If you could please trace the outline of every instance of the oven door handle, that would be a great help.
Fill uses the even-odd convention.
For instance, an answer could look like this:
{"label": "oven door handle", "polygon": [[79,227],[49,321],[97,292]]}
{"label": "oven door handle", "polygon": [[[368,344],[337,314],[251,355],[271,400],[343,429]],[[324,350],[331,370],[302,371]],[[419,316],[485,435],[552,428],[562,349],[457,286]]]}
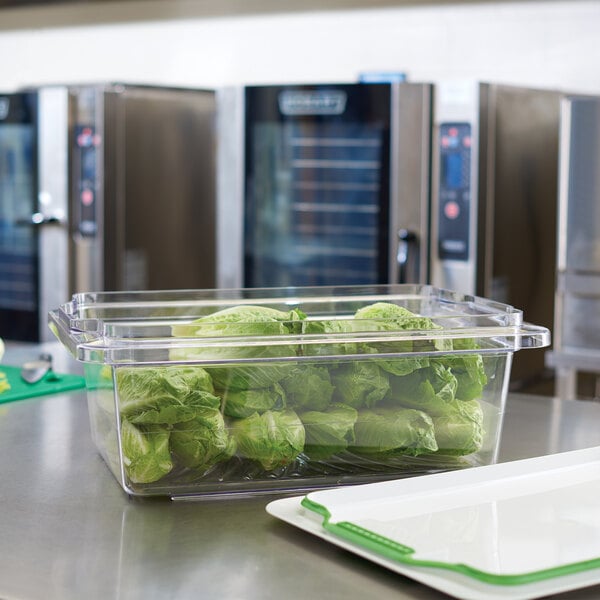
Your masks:
{"label": "oven door handle", "polygon": [[[415,283],[419,281],[418,266],[418,258],[419,244],[418,235],[413,231],[405,229],[399,229],[398,234],[397,265],[398,267],[398,283]],[[412,262],[415,273],[409,274],[409,266]]]}
{"label": "oven door handle", "polygon": [[17,225],[26,225],[38,227],[44,225],[66,225],[67,221],[64,215],[60,212],[52,214],[46,214],[39,212],[35,212],[27,219],[18,219],[16,222]]}

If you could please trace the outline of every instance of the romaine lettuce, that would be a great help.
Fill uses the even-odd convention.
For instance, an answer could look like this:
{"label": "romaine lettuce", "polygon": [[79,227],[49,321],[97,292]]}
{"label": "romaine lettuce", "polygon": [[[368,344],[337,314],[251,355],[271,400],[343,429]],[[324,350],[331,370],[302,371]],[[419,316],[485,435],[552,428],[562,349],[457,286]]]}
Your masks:
{"label": "romaine lettuce", "polygon": [[222,405],[224,414],[230,417],[242,418],[247,417],[256,412],[261,413],[271,409],[282,410],[286,405],[285,390],[277,383],[268,388],[258,388],[245,390],[231,389],[223,390],[220,394],[223,400]]}
{"label": "romaine lettuce", "polygon": [[394,377],[390,379],[391,391],[387,399],[390,403],[396,403],[406,407],[422,410],[433,416],[446,414],[446,406],[454,401],[458,385],[456,378],[450,370],[441,364],[435,363],[429,367],[417,370],[408,375],[401,377]]}
{"label": "romaine lettuce", "polygon": [[385,397],[390,388],[388,375],[380,369],[378,361],[359,360],[343,363],[338,367],[331,370],[331,380],[334,387],[334,402],[342,403],[358,409],[364,407],[371,408]]}
{"label": "romaine lettuce", "polygon": [[232,421],[231,428],[232,433],[237,443],[239,455],[259,462],[265,470],[271,470],[288,464],[296,458],[304,448],[305,438],[305,429],[297,414],[292,410],[279,411],[268,411],[260,415],[256,413],[246,418]]}
{"label": "romaine lettuce", "polygon": [[[304,315],[300,310],[281,311],[267,307],[243,306],[229,308],[171,328],[174,336],[188,339],[170,351],[170,358],[184,364],[164,366],[114,367],[118,405],[121,419],[121,443],[127,476],[134,483],[152,483],[173,470],[175,466],[207,472],[214,466],[235,456],[255,461],[263,470],[272,471],[290,464],[302,453],[302,460],[325,460],[345,450],[385,463],[388,458],[426,454],[467,455],[480,449],[483,437],[483,417],[479,399],[487,382],[483,359],[475,340],[429,340],[427,333],[411,335],[409,331],[440,329],[432,320],[390,303],[380,302],[358,309],[353,317],[321,320]],[[406,340],[393,341],[399,329],[407,332]],[[351,342],[336,338],[336,334],[357,334],[345,336]],[[360,360],[343,356],[349,354],[363,354]],[[203,361],[203,366],[194,366],[192,361]]]}
{"label": "romaine lettuce", "polygon": [[414,356],[404,356],[400,358],[380,358],[376,359],[378,366],[383,370],[392,375],[399,376],[404,376],[430,365],[430,357],[426,355],[425,356],[417,355]]}
{"label": "romaine lettuce", "polygon": [[231,458],[235,452],[236,446],[234,439],[229,434],[224,420],[220,410],[213,408],[205,407],[198,412],[193,420],[175,425],[170,436],[170,447],[174,455],[182,465],[191,468],[205,471],[217,463]]}
{"label": "romaine lettuce", "polygon": [[323,460],[346,449],[355,440],[354,427],[358,414],[356,410],[346,405],[340,404],[334,404],[324,411],[308,411],[300,414],[300,418],[305,427],[306,437],[304,452],[310,459]]}
{"label": "romaine lettuce", "polygon": [[483,413],[478,400],[461,400],[456,398],[459,384],[452,370],[439,363],[432,363],[431,367],[419,370],[405,377],[392,378],[391,383],[392,391],[386,402],[399,404],[405,407],[422,410],[433,418],[435,437],[440,453],[451,455],[468,455],[480,449],[483,437]]}
{"label": "romaine lettuce", "polygon": [[[377,359],[379,366],[390,374],[399,376],[406,375],[417,369],[427,366],[430,360],[427,354],[421,355],[417,353],[452,349],[452,340],[436,339],[432,341],[416,339],[385,341],[369,344],[369,347],[373,353],[383,354],[416,353],[412,356],[404,356],[396,358],[387,358],[382,357]],[[430,318],[417,315],[405,308],[391,303],[379,302],[357,309],[354,319],[363,320],[369,324],[369,328],[376,331],[417,330],[423,330],[442,329],[439,325],[435,324]]]}
{"label": "romaine lettuce", "polygon": [[225,389],[246,390],[267,388],[280,381],[289,374],[296,365],[295,361],[290,362],[275,362],[271,363],[267,362],[247,363],[234,363],[230,366],[212,367],[206,367],[218,388]]}
{"label": "romaine lettuce", "polygon": [[359,320],[366,319],[373,322],[370,329],[378,329],[382,331],[397,329],[430,329],[437,328],[429,318],[417,315],[405,308],[391,303],[383,302],[377,302],[361,308],[355,312],[355,319]]}
{"label": "romaine lettuce", "polygon": [[[403,307],[390,303],[378,302],[358,309],[355,314],[355,319],[365,319],[372,320],[374,328],[382,331],[393,330],[439,330],[444,329],[435,323],[428,317],[418,315]],[[432,341],[415,340],[411,342],[397,342],[397,352],[406,344],[407,351],[423,351],[428,349],[445,350],[453,350],[452,340],[436,339]]]}
{"label": "romaine lettuce", "polygon": [[[307,316],[298,309],[286,312],[267,307],[244,305],[222,310],[202,317],[189,324],[172,326],[172,333],[176,337],[220,338],[225,341],[228,337],[265,336],[274,336],[299,333],[301,329],[301,321]],[[259,341],[249,344],[245,339],[238,344],[213,346],[209,344],[198,346],[173,348],[170,352],[170,359],[175,360],[206,360],[226,362],[237,359],[268,359],[295,356],[297,347],[292,344],[274,344],[268,341],[263,344]],[[210,373],[215,383],[222,389],[229,388],[242,389],[265,388],[283,378],[289,371],[290,363],[259,363],[246,366],[238,364],[210,367]]]}
{"label": "romaine lettuce", "polygon": [[350,448],[357,453],[375,458],[383,458],[404,455],[409,455],[413,456],[435,452],[438,448],[434,431],[434,425],[431,417],[424,412],[412,409],[381,409],[359,411],[355,427],[355,442]]}
{"label": "romaine lettuce", "polygon": [[130,422],[140,424],[160,423],[171,424],[193,419],[199,407],[208,406],[218,408],[221,400],[213,394],[214,388],[209,375],[203,368],[192,366],[168,366],[166,367],[124,367],[117,369],[116,375],[118,400],[120,414],[127,417]]}
{"label": "romaine lettuce", "polygon": [[154,428],[149,430],[142,427],[137,427],[124,418],[121,424],[121,443],[124,466],[127,477],[134,483],[149,483],[159,480],[172,470],[173,464],[169,449],[169,433],[166,429]]}
{"label": "romaine lettuce", "polygon": [[[456,394],[457,398],[463,400],[470,400],[480,397],[487,383],[488,379],[486,374],[482,355],[476,352],[464,354],[441,355],[434,360],[450,368],[457,381],[458,386]],[[455,350],[475,350],[479,349],[475,341],[470,338],[455,340],[454,344]]]}
{"label": "romaine lettuce", "polygon": [[480,404],[475,400],[469,401],[457,401],[453,402],[454,411],[449,411],[444,415],[433,418],[436,439],[440,454],[457,455],[467,455],[478,451],[482,445],[484,432],[483,425],[483,414]]}
{"label": "romaine lettuce", "polygon": [[[347,334],[357,331],[355,321],[351,319],[327,320],[308,320],[302,321],[302,333],[309,335],[314,334]],[[358,343],[351,341],[343,341],[332,339],[324,343],[323,342],[312,344],[305,343],[302,347],[302,351],[304,355],[314,356],[321,355],[342,355],[353,354],[357,352]]]}
{"label": "romaine lettuce", "polygon": [[291,408],[299,410],[323,410],[329,405],[333,394],[334,387],[331,382],[329,371],[326,367],[307,364],[303,364],[293,368],[286,377],[279,382],[285,391],[287,404]]}
{"label": "romaine lettuce", "polygon": [[268,307],[251,305],[240,305],[221,310],[201,317],[187,324],[176,325],[172,327],[172,335],[176,337],[209,337],[271,335],[278,335],[300,332],[300,326],[299,322],[307,316],[297,308],[290,311],[282,311]]}

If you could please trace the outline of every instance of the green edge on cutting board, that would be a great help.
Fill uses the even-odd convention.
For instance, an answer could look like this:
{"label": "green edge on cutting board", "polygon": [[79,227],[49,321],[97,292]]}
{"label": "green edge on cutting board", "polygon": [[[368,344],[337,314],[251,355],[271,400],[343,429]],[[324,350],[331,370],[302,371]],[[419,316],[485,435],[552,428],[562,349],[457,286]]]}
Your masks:
{"label": "green edge on cutting board", "polygon": [[367,549],[396,562],[414,567],[423,567],[441,569],[455,572],[489,584],[502,585],[521,585],[580,572],[600,567],[600,557],[578,562],[569,563],[542,570],[512,574],[500,574],[481,570],[466,564],[414,558],[415,550],[398,542],[347,521],[331,523],[331,514],[326,507],[305,497],[300,501],[303,507],[320,515],[323,519],[322,525],[327,531],[352,543]]}
{"label": "green edge on cutting board", "polygon": [[11,388],[1,393],[0,394],[0,404],[23,399],[45,395],[70,391],[80,389],[85,387],[85,379],[80,375],[63,374],[50,371],[38,382],[31,384],[24,381],[21,377],[21,367],[17,367],[0,365],[0,376],[3,372]]}

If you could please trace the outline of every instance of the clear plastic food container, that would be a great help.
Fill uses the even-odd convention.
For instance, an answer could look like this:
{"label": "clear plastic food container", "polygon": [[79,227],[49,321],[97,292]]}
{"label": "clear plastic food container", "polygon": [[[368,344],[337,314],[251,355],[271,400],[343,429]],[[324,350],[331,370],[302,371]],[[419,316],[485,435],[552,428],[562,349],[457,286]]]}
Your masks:
{"label": "clear plastic food container", "polygon": [[84,364],[92,437],[105,461],[125,491],[132,495],[200,496],[295,491],[401,477],[493,463],[496,459],[513,353],[521,349],[547,346],[551,340],[548,329],[523,323],[522,312],[507,305],[428,286],[390,285],[382,286],[94,293],[80,294],[48,315],[50,327],[68,350]]}

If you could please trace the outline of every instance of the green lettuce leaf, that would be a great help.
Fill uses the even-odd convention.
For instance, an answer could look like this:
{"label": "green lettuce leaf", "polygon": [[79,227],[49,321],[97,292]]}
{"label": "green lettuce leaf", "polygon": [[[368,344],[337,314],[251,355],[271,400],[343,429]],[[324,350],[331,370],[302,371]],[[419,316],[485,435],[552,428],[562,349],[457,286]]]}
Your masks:
{"label": "green lettuce leaf", "polygon": [[243,418],[251,415],[256,412],[262,413],[272,409],[281,410],[286,407],[286,399],[285,392],[282,386],[277,383],[268,388],[260,388],[244,390],[233,389],[226,389],[221,392],[223,400],[223,408],[224,414],[230,417]]}
{"label": "green lettuce leaf", "polygon": [[236,449],[235,440],[229,435],[222,415],[218,409],[205,407],[198,411],[193,420],[175,425],[170,435],[170,448],[174,455],[183,466],[206,471],[216,463],[227,460],[232,457]]}
{"label": "green lettuce leaf", "polygon": [[[302,323],[302,332],[307,335],[318,334],[347,334],[356,331],[354,322],[350,319],[341,319],[337,320],[307,320]],[[308,344],[308,343],[303,344],[303,351],[304,355],[316,356],[317,355],[340,355],[353,354],[357,353],[358,344],[355,342],[346,342],[332,341],[325,343]]]}
{"label": "green lettuce leaf", "polygon": [[125,419],[121,422],[121,441],[124,466],[127,477],[134,483],[150,483],[159,480],[171,471],[173,466],[169,449],[169,432],[161,429],[147,430],[137,427]]}
{"label": "green lettuce leaf", "polygon": [[[396,358],[378,358],[378,363],[381,368],[393,375],[402,376],[429,365],[430,359],[428,355],[420,355],[415,353],[429,352],[440,350],[452,350],[452,341],[440,339],[431,340],[415,338],[411,340],[393,341],[385,341],[369,344],[370,352],[382,354],[414,353],[414,356],[404,356]],[[379,302],[358,309],[355,314],[355,319],[370,323],[371,330],[380,331],[417,330],[438,330],[443,329],[428,317],[417,315],[405,308],[391,303]]]}
{"label": "green lettuce leaf", "polygon": [[386,401],[397,403],[405,407],[417,409],[425,412],[433,418],[436,440],[440,453],[451,455],[468,455],[480,449],[483,438],[483,413],[478,400],[460,400],[456,398],[459,386],[457,379],[451,369],[438,362],[432,363],[431,367],[417,371],[405,377],[392,378],[391,383],[392,392]]}
{"label": "green lettuce leaf", "polygon": [[[456,394],[457,398],[463,400],[470,400],[481,397],[483,390],[487,384],[488,380],[485,370],[482,354],[476,353],[463,354],[444,355],[435,358],[435,361],[440,363],[451,369],[453,374],[457,378],[458,388]],[[474,340],[467,338],[463,339],[455,340],[454,345],[455,350],[475,350],[479,349]]]}
{"label": "green lettuce leaf", "polygon": [[382,458],[405,455],[415,456],[435,452],[438,448],[434,432],[434,425],[430,416],[421,411],[410,409],[382,409],[359,411],[355,427],[355,441],[351,448],[356,453],[376,458]]}
{"label": "green lettuce leaf", "polygon": [[292,369],[288,375],[279,382],[285,391],[288,406],[295,409],[316,410],[322,410],[329,405],[333,394],[334,388],[331,382],[329,371],[326,367],[307,364],[302,364]]}
{"label": "green lettuce leaf", "polygon": [[475,400],[469,401],[454,401],[454,411],[448,411],[446,415],[433,417],[436,440],[441,454],[464,456],[476,452],[482,447],[484,433],[483,424],[483,413],[479,402]]}
{"label": "green lettuce leaf", "polygon": [[[172,332],[175,337],[214,337],[221,338],[245,336],[273,336],[297,333],[301,331],[301,321],[307,316],[297,309],[286,312],[266,307],[244,305],[226,309],[201,317],[190,324],[173,326]],[[263,345],[249,344],[243,340],[239,345],[225,346],[213,346],[209,344],[198,347],[189,347],[181,346],[170,351],[171,360],[187,361],[194,360],[228,361],[238,359],[266,359],[296,356],[296,346],[291,344],[279,345],[267,342]],[[265,388],[279,381],[289,372],[290,363],[257,363],[244,366],[237,364],[220,367],[210,367],[210,373],[216,385],[222,389],[229,388],[242,389]]]}
{"label": "green lettuce leaf", "polygon": [[300,414],[300,418],[305,427],[306,439],[304,453],[312,459],[322,460],[342,451],[355,441],[354,427],[358,414],[356,410],[348,406],[340,404],[335,404],[324,411],[308,411]]}
{"label": "green lettuce leaf", "polygon": [[423,368],[429,366],[430,362],[430,356],[423,356],[417,355],[413,357],[408,356],[394,359],[380,358],[376,359],[377,364],[381,369],[394,376],[401,376],[408,375],[415,371]]}
{"label": "green lettuce leaf", "polygon": [[237,443],[239,455],[257,461],[268,471],[289,464],[303,451],[305,440],[305,429],[297,414],[292,410],[279,411],[268,411],[260,415],[256,413],[246,418],[233,421],[231,427],[232,433]]}
{"label": "green lettuce leaf", "polygon": [[[439,330],[444,329],[435,323],[428,317],[418,315],[403,307],[390,303],[378,302],[358,309],[355,314],[355,319],[365,319],[373,321],[374,329],[382,331],[397,330]],[[425,351],[429,349],[444,350],[453,350],[452,340],[437,339],[432,341],[428,340],[419,340],[395,343],[398,352],[406,343],[407,351]]]}
{"label": "green lettuce leaf", "polygon": [[297,308],[290,311],[282,311],[268,307],[249,305],[242,305],[227,308],[199,318],[188,324],[180,324],[172,327],[172,335],[176,337],[212,337],[277,335],[293,333],[297,333],[302,330],[300,322],[307,316]]}
{"label": "green lettuce leaf", "polygon": [[379,362],[362,360],[345,363],[331,371],[331,381],[334,386],[334,401],[345,404],[357,409],[363,407],[371,408],[385,397],[390,388],[388,375],[378,367]]}
{"label": "green lettuce leaf", "polygon": [[434,363],[429,367],[417,370],[408,375],[401,377],[392,377],[390,381],[391,385],[391,391],[387,399],[392,403],[397,403],[408,408],[413,408],[424,411],[433,416],[446,414],[449,405],[454,401],[458,385],[456,379],[451,370],[438,363]]}
{"label": "green lettuce leaf", "polygon": [[296,365],[295,361],[290,362],[258,363],[232,364],[231,366],[217,367],[206,367],[214,381],[216,386],[220,389],[230,389],[241,390],[262,389],[267,388],[279,382],[290,373]]}
{"label": "green lettuce leaf", "polygon": [[365,319],[373,321],[373,329],[383,330],[406,329],[429,329],[440,328],[427,317],[419,316],[405,308],[391,303],[383,302],[378,302],[358,309],[355,313],[354,319]]}
{"label": "green lettuce leaf", "polygon": [[219,407],[220,399],[214,396],[212,380],[206,371],[200,367],[166,366],[168,367],[130,367],[117,369],[116,378],[120,414],[126,417],[133,423],[160,423],[171,424],[192,419],[198,407],[206,406]]}

